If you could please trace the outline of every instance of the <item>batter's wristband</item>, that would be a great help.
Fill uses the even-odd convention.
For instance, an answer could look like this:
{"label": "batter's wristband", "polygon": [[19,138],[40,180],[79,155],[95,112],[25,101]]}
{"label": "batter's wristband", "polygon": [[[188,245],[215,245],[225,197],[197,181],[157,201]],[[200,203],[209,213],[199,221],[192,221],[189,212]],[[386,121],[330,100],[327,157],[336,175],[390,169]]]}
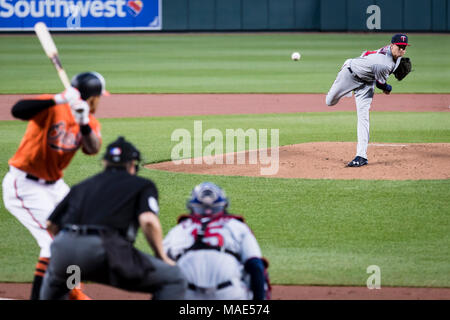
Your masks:
{"label": "batter's wristband", "polygon": [[83,136],[84,135],[88,135],[90,134],[92,130],[90,126],[89,125],[89,124],[85,125],[81,125],[80,127],[80,130]]}

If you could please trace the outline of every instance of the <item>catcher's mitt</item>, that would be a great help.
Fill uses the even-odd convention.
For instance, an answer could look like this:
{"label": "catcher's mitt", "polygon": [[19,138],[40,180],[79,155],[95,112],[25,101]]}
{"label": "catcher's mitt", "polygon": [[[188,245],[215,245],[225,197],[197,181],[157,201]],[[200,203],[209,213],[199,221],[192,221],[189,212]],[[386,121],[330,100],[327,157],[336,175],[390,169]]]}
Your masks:
{"label": "catcher's mitt", "polygon": [[406,57],[403,57],[400,62],[397,68],[394,72],[394,74],[397,80],[401,81],[404,78],[411,72],[412,66],[410,58]]}

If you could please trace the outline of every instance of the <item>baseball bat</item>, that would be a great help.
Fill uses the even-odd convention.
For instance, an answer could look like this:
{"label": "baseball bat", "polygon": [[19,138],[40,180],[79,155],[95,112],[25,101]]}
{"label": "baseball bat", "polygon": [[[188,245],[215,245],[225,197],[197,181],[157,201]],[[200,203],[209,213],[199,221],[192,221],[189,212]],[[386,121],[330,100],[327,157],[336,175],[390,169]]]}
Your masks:
{"label": "baseball bat", "polygon": [[59,77],[63,84],[66,89],[70,87],[70,82],[66,73],[63,67],[59,58],[58,52],[54,42],[48,30],[46,25],[42,22],[38,22],[34,27],[35,32],[46,54],[50,59],[57,71]]}

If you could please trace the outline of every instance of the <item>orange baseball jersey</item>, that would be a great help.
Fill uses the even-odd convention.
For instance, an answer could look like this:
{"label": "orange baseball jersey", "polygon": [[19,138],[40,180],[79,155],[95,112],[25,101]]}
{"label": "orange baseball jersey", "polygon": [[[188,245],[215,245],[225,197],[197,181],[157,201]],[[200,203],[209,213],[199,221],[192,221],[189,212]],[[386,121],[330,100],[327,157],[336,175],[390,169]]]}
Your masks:
{"label": "orange baseball jersey", "polygon": [[[30,119],[25,133],[18,149],[15,154],[9,161],[10,165],[35,176],[50,181],[57,180],[63,176],[62,170],[67,167],[78,149],[81,145],[81,135],[80,128],[73,117],[69,104],[53,106],[40,112]],[[100,124],[94,116],[90,113],[89,118],[89,124],[95,134],[101,139],[100,128]],[[53,99],[53,95],[42,95],[37,99]]]}

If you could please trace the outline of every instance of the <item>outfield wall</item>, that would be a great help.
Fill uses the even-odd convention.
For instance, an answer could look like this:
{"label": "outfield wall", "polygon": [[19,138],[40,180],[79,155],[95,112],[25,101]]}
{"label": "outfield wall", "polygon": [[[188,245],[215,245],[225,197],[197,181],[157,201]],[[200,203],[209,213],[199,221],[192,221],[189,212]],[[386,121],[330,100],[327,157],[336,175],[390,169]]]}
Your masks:
{"label": "outfield wall", "polygon": [[367,31],[371,30],[386,31],[450,31],[450,0],[163,0],[163,30],[183,31],[190,30],[236,30],[240,31],[255,30],[294,30],[317,31]]}
{"label": "outfield wall", "polygon": [[0,31],[31,31],[36,22],[43,21],[53,30],[83,31],[96,30],[113,30],[214,31],[262,31],[283,30],[306,31],[403,31],[450,32],[450,0],[144,0],[33,0],[29,1],[15,0],[0,0]]}

